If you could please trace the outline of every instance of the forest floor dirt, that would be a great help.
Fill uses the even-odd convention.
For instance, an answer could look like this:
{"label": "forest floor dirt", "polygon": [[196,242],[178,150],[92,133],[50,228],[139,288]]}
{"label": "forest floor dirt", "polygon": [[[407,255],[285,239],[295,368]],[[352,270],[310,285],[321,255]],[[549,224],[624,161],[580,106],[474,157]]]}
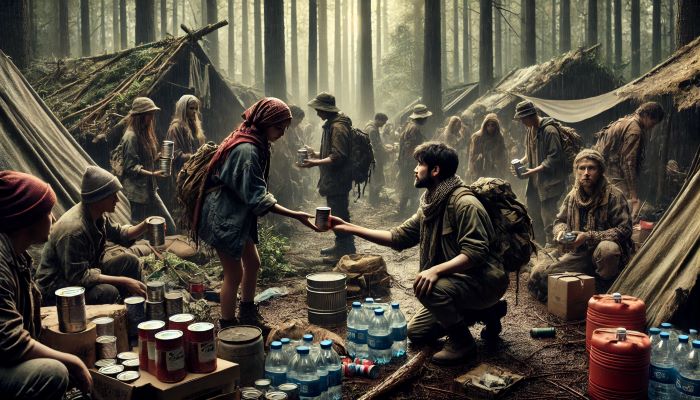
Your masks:
{"label": "forest floor dirt", "polygon": [[[458,393],[453,386],[454,379],[484,362],[504,368],[525,377],[501,399],[567,399],[586,398],[588,362],[585,347],[585,321],[565,322],[547,313],[547,307],[530,296],[527,289],[527,273],[521,273],[518,301],[516,306],[515,276],[511,273],[511,284],[505,296],[508,303],[508,314],[503,320],[503,329],[500,342],[489,347],[478,337],[482,326],[477,325],[471,328],[478,345],[477,359],[455,367],[440,367],[427,362],[419,378],[401,386],[388,399],[440,399],[469,398]],[[310,272],[331,270],[333,265],[323,263],[318,250],[333,244],[333,233],[315,233],[295,223],[290,232],[290,248],[286,257],[299,272],[299,276],[278,281],[274,286],[286,286],[290,294],[261,303],[260,311],[269,323],[276,324],[290,318],[306,321],[305,275]],[[358,252],[382,255],[393,278],[390,297],[376,300],[384,302],[398,301],[408,320],[418,311],[420,304],[413,295],[412,282],[418,267],[418,249],[414,248],[399,252],[357,238],[356,243]],[[397,215],[395,203],[387,198],[380,207],[369,207],[364,198],[351,205],[352,221],[367,227],[386,229],[400,224],[404,219]],[[356,399],[401,367],[404,362],[395,362],[382,368],[379,379],[345,378],[343,384],[344,399]],[[532,339],[528,331],[534,327],[556,327],[556,337],[551,339]],[[345,338],[345,326],[331,330]],[[409,347],[408,359],[417,351]],[[308,208],[313,209],[313,204],[307,203]]]}

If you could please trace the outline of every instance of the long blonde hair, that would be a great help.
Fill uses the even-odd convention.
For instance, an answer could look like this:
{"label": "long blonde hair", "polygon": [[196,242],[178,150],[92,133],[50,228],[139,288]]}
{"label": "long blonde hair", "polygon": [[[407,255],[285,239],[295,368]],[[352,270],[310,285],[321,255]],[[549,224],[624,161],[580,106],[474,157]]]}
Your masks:
{"label": "long blonde hair", "polygon": [[204,144],[206,140],[202,126],[201,115],[201,111],[198,111],[195,115],[194,121],[190,121],[187,117],[187,111],[189,103],[195,101],[200,109],[201,107],[201,102],[196,96],[185,94],[179,99],[176,104],[175,110],[171,124],[177,124],[187,129],[199,143],[200,146]]}

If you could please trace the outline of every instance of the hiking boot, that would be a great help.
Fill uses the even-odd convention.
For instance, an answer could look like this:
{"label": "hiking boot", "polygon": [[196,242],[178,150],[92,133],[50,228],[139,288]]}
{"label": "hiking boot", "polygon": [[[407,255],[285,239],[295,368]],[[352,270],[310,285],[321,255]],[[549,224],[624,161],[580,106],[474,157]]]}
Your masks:
{"label": "hiking boot", "polygon": [[466,323],[463,321],[448,329],[448,336],[442,350],[434,354],[431,361],[436,364],[441,365],[453,365],[464,361],[476,355],[476,344],[470,332]]}
{"label": "hiking boot", "polygon": [[233,319],[219,319],[219,324],[220,330],[221,330],[239,325],[239,323],[238,319],[234,317]]}
{"label": "hiking boot", "polygon": [[239,325],[250,325],[255,326],[261,329],[263,334],[263,337],[266,338],[272,329],[265,321],[261,314],[259,313],[258,308],[256,304],[252,302],[240,302],[239,307],[239,314],[238,318],[239,322]]}
{"label": "hiking boot", "polygon": [[507,314],[507,304],[506,300],[502,299],[495,304],[487,309],[481,310],[482,314],[481,320],[485,325],[485,326],[480,333],[481,338],[487,341],[493,341],[498,339],[502,330],[501,319],[503,317]]}
{"label": "hiking boot", "polygon": [[335,254],[336,250],[336,246],[335,245],[333,246],[321,249],[320,251],[320,255],[323,256],[330,256]]}

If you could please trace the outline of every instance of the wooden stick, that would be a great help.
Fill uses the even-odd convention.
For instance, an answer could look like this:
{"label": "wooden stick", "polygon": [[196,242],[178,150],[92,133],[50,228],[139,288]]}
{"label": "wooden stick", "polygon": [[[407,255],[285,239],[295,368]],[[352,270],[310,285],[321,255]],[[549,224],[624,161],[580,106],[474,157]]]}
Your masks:
{"label": "wooden stick", "polygon": [[404,365],[387,378],[381,383],[373,388],[358,399],[361,400],[367,400],[385,398],[387,394],[402,384],[414,378],[419,375],[425,362],[429,356],[430,352],[430,348],[426,347]]}
{"label": "wooden stick", "polygon": [[549,379],[545,379],[546,382],[551,384],[574,395],[578,398],[583,399],[587,399],[587,397],[581,393],[569,387],[560,384],[556,382]]}

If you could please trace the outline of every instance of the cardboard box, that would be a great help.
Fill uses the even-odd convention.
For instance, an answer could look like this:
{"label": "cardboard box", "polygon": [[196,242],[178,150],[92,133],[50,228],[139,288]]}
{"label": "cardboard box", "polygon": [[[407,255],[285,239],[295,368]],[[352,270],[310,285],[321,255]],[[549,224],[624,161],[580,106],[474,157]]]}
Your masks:
{"label": "cardboard box", "polygon": [[[506,369],[485,363],[482,363],[475,368],[464,374],[456,378],[453,385],[455,391],[465,394],[470,399],[495,399],[501,396],[523,379],[523,376],[514,373]],[[505,384],[504,386],[495,386],[491,387],[485,386],[483,381],[486,376],[499,378],[503,380]]]}
{"label": "cardboard box", "polygon": [[86,330],[74,333],[64,333],[59,330],[57,324],[48,328],[42,326],[42,333],[40,338],[40,342],[51,348],[62,352],[76,355],[89,367],[93,366],[96,360],[96,325],[88,321]]}
{"label": "cardboard box", "polygon": [[595,291],[595,278],[584,274],[567,272],[563,273],[552,274],[548,276],[548,312],[561,318],[567,321],[584,319],[586,315],[588,301]]}
{"label": "cardboard box", "polygon": [[101,374],[94,370],[90,370],[94,382],[93,399],[98,400],[134,400],[138,399],[159,400],[209,399],[220,395],[232,393],[239,379],[239,365],[222,359],[217,359],[217,368],[214,372],[207,374],[199,374],[189,373],[185,379],[176,383],[162,383],[155,376],[140,370],[141,377],[133,383],[127,384],[110,377]]}

